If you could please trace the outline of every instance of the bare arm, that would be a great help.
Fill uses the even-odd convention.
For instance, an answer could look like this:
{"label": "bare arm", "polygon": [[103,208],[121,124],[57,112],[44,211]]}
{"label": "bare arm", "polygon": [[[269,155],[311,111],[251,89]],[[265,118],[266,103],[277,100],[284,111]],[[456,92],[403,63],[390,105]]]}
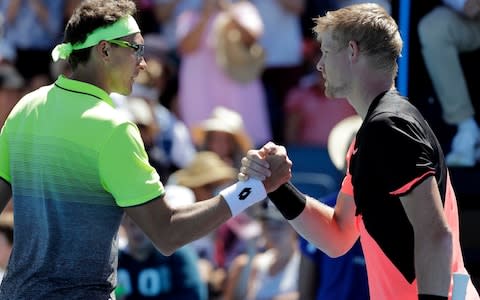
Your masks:
{"label": "bare arm", "polygon": [[142,205],[124,208],[125,211],[145,233],[163,254],[170,255],[178,248],[209,233],[226,221],[233,215],[238,214],[249,206],[266,198],[267,186],[271,186],[271,181],[284,182],[289,180],[291,176],[291,162],[282,155],[278,155],[270,162],[269,166],[274,174],[262,183],[256,180],[252,180],[248,182],[238,182],[221,191],[219,196],[198,202],[191,205],[174,208],[169,206],[164,199],[160,197]]}
{"label": "bare arm", "polygon": [[2,179],[0,179],[0,213],[2,213],[7,204],[10,199],[12,194],[11,187],[9,184]]}
{"label": "bare arm", "polygon": [[[245,298],[247,292],[245,287],[238,287],[242,279],[242,272],[244,272],[245,268],[249,262],[250,258],[248,254],[241,254],[233,260],[228,272],[227,280],[224,291],[223,298],[225,300],[232,300],[241,298]],[[236,291],[241,291],[244,295],[238,295]]]}
{"label": "bare arm", "polygon": [[204,35],[208,25],[208,23],[215,10],[215,4],[214,0],[205,0],[203,8],[199,19],[197,23],[192,28],[179,42],[179,50],[181,54],[185,55],[193,52],[197,50],[200,46]]}
{"label": "bare arm", "polygon": [[302,278],[298,282],[299,299],[316,299],[317,286],[319,274],[317,266],[312,260],[303,254],[302,253],[300,262],[299,273],[299,278]]}
{"label": "bare arm", "polygon": [[337,257],[342,255],[350,249],[358,238],[359,234],[355,225],[355,212],[356,208],[353,197],[347,195],[340,192],[338,196],[335,208],[330,207],[314,199],[307,197],[306,207],[298,217],[290,221],[295,230],[311,243],[331,257]]}
{"label": "bare arm", "polygon": [[195,203],[191,205],[177,208],[172,208],[168,206],[163,198],[158,198],[143,205],[124,208],[125,212],[138,224],[160,251],[165,255],[171,255],[178,248],[209,233],[231,217],[231,212],[226,202],[219,195],[213,198]]}
{"label": "bare arm", "polygon": [[452,247],[452,234],[445,218],[440,196],[435,178],[432,176],[428,178],[406,196],[401,198],[402,203],[409,220],[413,227],[414,233],[414,242],[415,246],[414,251],[416,276],[419,294],[427,294],[443,296],[447,296],[449,289],[451,277]]}
{"label": "bare arm", "polygon": [[277,0],[281,5],[283,8],[292,13],[298,15],[302,14],[305,8],[305,0]]}
{"label": "bare arm", "polygon": [[[352,196],[339,192],[335,208],[330,207],[314,199],[307,197],[306,205],[302,212],[294,219],[289,221],[293,228],[306,239],[328,255],[334,257],[342,255],[352,247],[359,235],[355,225],[355,215],[356,207]],[[269,163],[275,162],[277,166],[280,162],[292,165],[286,154],[286,150],[283,146],[279,146],[272,143],[267,143],[261,150],[257,151],[252,150],[248,152],[246,157],[242,159],[241,176],[252,177],[263,181],[266,189],[269,192],[276,190],[279,186],[288,181],[288,178],[277,176],[277,172],[278,166],[274,169],[269,169]]]}

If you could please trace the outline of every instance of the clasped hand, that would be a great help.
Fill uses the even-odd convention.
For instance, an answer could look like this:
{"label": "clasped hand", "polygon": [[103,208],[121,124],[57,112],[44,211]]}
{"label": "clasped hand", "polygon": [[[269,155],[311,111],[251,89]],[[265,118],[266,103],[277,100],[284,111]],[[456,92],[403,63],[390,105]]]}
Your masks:
{"label": "clasped hand", "polygon": [[238,175],[238,179],[243,181],[249,178],[254,178],[262,181],[268,193],[273,191],[283,184],[289,181],[291,177],[291,171],[292,163],[287,155],[286,148],[283,146],[277,145],[270,141],[258,150],[249,150],[246,156],[242,158],[242,165],[240,169],[240,173]]}

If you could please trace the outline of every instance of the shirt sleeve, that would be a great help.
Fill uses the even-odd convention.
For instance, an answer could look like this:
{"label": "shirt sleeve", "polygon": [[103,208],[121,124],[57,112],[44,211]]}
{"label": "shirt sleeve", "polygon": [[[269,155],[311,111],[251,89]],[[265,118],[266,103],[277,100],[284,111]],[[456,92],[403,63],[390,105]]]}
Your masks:
{"label": "shirt sleeve", "polygon": [[0,177],[4,179],[6,181],[10,183],[11,182],[10,167],[9,153],[7,139],[5,131],[5,127],[3,127],[0,133]]}
{"label": "shirt sleeve", "polygon": [[368,180],[378,185],[379,188],[392,195],[400,196],[409,192],[418,184],[428,177],[435,174],[435,162],[436,158],[434,149],[427,137],[425,132],[417,122],[400,117],[394,116],[387,118],[380,118],[371,122],[369,126],[364,146],[369,148],[365,153],[365,161],[368,161],[370,170],[368,173],[373,177]]}
{"label": "shirt sleeve", "polygon": [[105,144],[99,155],[99,170],[102,183],[105,189],[113,195],[117,203],[121,207],[126,207],[140,205],[164,194],[164,188],[155,169],[149,163],[138,129],[132,123],[126,123],[117,127]]}
{"label": "shirt sleeve", "polygon": [[352,176],[350,172],[350,160],[353,154],[355,145],[355,137],[350,144],[346,154],[346,166],[347,166],[346,170],[346,174],[341,184],[340,192],[353,197],[354,195],[354,191],[352,181]]}

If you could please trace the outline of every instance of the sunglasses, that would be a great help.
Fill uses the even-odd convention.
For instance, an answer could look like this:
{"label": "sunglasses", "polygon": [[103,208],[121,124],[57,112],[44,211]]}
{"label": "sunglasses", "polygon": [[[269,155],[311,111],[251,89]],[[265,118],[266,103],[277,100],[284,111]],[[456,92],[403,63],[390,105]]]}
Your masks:
{"label": "sunglasses", "polygon": [[136,57],[139,60],[143,58],[144,57],[144,53],[145,47],[143,44],[139,44],[131,43],[127,41],[121,40],[109,40],[108,42],[124,48],[129,48],[134,49]]}

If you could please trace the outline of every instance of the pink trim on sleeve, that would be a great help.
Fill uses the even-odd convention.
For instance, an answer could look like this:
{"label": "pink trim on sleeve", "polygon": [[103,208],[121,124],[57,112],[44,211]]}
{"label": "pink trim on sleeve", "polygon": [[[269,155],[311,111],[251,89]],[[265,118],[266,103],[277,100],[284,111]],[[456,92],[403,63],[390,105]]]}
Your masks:
{"label": "pink trim on sleeve", "polygon": [[408,183],[398,189],[394,191],[389,193],[389,194],[393,196],[397,196],[403,194],[404,194],[411,190],[411,188],[417,184],[418,183],[422,181],[427,177],[432,175],[436,173],[432,170],[433,171],[429,171],[418,177],[414,179]]}

